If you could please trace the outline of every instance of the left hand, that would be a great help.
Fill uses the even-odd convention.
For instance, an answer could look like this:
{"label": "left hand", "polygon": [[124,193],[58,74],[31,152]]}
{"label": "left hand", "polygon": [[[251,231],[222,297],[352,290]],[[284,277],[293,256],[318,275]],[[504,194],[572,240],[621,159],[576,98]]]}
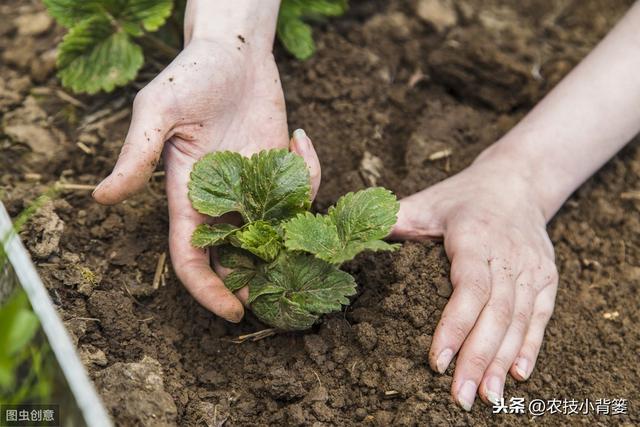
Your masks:
{"label": "left hand", "polygon": [[447,255],[451,262],[451,279],[454,290],[434,333],[429,356],[430,365],[436,372],[443,373],[457,353],[457,360],[452,386],[452,396],[466,411],[471,409],[477,392],[486,402],[497,402],[502,396],[507,372],[521,382],[529,377],[535,365],[547,323],[553,310],[558,281],[553,248],[546,231],[546,220],[541,207],[536,201],[530,184],[510,163],[481,156],[475,163],[458,174],[402,200],[397,223],[392,233],[391,238],[419,240],[443,238]]}

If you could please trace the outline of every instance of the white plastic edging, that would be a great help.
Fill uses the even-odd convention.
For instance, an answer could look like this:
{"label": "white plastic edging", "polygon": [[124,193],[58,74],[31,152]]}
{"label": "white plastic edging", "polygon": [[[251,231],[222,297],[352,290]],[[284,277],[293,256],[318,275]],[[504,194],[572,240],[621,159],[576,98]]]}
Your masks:
{"label": "white plastic edging", "polygon": [[34,312],[40,320],[41,325],[66,379],[72,393],[87,425],[93,427],[113,427],[110,419],[77,354],[74,346],[61,320],[56,311],[48,293],[37,272],[29,254],[16,234],[12,232],[12,222],[2,202],[0,202],[0,236],[4,237],[11,233],[5,247],[5,251],[16,275],[27,295]]}

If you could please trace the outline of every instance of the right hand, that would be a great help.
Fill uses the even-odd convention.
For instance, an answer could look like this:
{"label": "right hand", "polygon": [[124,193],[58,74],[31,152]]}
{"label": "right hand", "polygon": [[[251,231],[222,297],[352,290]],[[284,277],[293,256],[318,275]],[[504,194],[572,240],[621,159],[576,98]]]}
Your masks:
{"label": "right hand", "polygon": [[[119,158],[112,173],[95,189],[93,196],[100,203],[109,205],[121,202],[144,187],[163,153],[165,166],[170,225],[169,245],[174,270],[189,292],[206,308],[229,321],[239,322],[244,314],[242,303],[224,285],[223,281],[211,270],[209,251],[194,248],[189,241],[196,226],[210,219],[194,210],[188,198],[189,175],[195,161],[207,153],[222,150],[236,151],[246,156],[265,149],[289,147],[285,105],[278,71],[272,54],[255,48],[249,41],[245,43],[239,40],[226,44],[206,39],[193,39],[168,67],[138,93],[134,102],[131,124]],[[303,156],[309,165],[315,192],[319,184],[320,172],[319,162],[310,140],[306,136],[292,140],[292,150]]]}

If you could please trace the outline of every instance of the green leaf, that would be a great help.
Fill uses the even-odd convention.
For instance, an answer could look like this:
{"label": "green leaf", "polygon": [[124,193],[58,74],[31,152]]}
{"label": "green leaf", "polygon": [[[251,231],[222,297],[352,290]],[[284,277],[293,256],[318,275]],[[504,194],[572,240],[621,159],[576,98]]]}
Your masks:
{"label": "green leaf", "polygon": [[247,223],[260,220],[277,222],[290,218],[310,207],[310,180],[307,168],[302,157],[284,150],[266,150],[254,155],[250,158],[244,158],[236,153],[225,151],[206,155],[194,165],[189,186],[189,196],[195,209],[204,214],[216,217],[228,212],[239,212]]}
{"label": "green leaf", "polygon": [[97,17],[104,17],[124,28],[133,35],[142,35],[142,29],[149,31],[154,31],[161,27],[172,12],[173,0],[43,0],[51,16],[55,18],[61,25],[70,28],[84,20]]}
{"label": "green leaf", "polygon": [[57,62],[59,70],[58,74],[64,86],[70,88],[75,92],[84,92],[92,94],[102,90],[108,92],[112,91],[115,87],[124,85],[134,78],[143,62],[142,49],[136,44],[131,41],[129,35],[121,30],[117,30],[106,17],[97,16],[83,21],[71,29],[65,36],[59,47]]}
{"label": "green leaf", "polygon": [[282,247],[282,240],[276,229],[267,222],[263,221],[257,221],[250,224],[244,228],[235,236],[240,244],[240,247],[250,252],[266,261],[271,261],[275,259]]}
{"label": "green leaf", "polygon": [[47,7],[49,13],[57,22],[66,27],[69,28],[81,21],[85,19],[90,18],[103,13],[101,7],[101,3],[106,3],[108,2],[97,0],[43,0],[44,5]]}
{"label": "green leaf", "polygon": [[293,17],[289,18],[281,14],[277,26],[277,34],[279,39],[286,49],[295,57],[300,60],[305,60],[310,58],[314,54],[316,49],[312,34],[312,30],[310,26],[297,17]]}
{"label": "green leaf", "polygon": [[223,151],[206,155],[194,164],[191,174],[191,178],[188,186],[190,199],[194,208],[201,213],[214,217],[220,216],[226,213],[235,211],[243,213],[243,195],[240,177],[244,164],[247,160],[236,152]]}
{"label": "green leaf", "polygon": [[318,320],[318,315],[312,314],[305,310],[297,304],[286,298],[281,294],[268,294],[259,298],[251,304],[252,312],[263,322],[271,326],[284,330],[304,330],[310,328]]}
{"label": "green leaf", "polygon": [[289,252],[282,252],[280,256],[272,263],[263,268],[249,284],[249,299],[253,312],[264,322],[281,329],[288,330],[306,329],[312,325],[319,315],[340,309],[342,305],[350,303],[347,297],[356,293],[356,285],[352,276],[325,262],[308,254]]}
{"label": "green leaf", "polygon": [[226,242],[227,238],[239,229],[231,224],[219,223],[214,225],[202,224],[197,227],[192,236],[191,242],[193,246],[202,248],[219,245]]}
{"label": "green leaf", "polygon": [[223,267],[235,269],[245,268],[246,269],[255,269],[256,265],[256,259],[250,254],[238,248],[228,245],[224,245],[216,248],[218,259],[220,263]]}
{"label": "green leaf", "polygon": [[315,44],[313,40],[311,27],[302,20],[307,18],[318,20],[328,16],[338,16],[343,14],[348,8],[348,0],[282,0],[277,26],[277,33],[278,37],[286,49],[298,59],[305,60],[311,57],[315,51]]}
{"label": "green leaf", "polygon": [[339,264],[352,259],[359,253],[365,250],[394,250],[400,246],[396,244],[389,244],[380,240],[388,235],[396,220],[399,204],[393,194],[384,188],[370,188],[354,193],[349,193],[339,199],[335,207],[330,208],[328,215],[312,215],[308,213],[300,215],[284,224],[285,234],[285,247],[290,250],[299,250],[311,253],[317,257],[331,263]]}
{"label": "green leaf", "polygon": [[23,292],[16,292],[0,309],[0,350],[4,355],[13,356],[32,340],[38,330],[39,324],[38,318],[31,310],[26,294]]}
{"label": "green leaf", "polygon": [[218,260],[222,266],[233,270],[224,280],[224,284],[230,291],[234,292],[249,284],[254,278],[257,272],[256,259],[250,254],[238,248],[228,245],[224,245],[216,248]]}
{"label": "green leaf", "polygon": [[282,221],[307,210],[311,203],[310,196],[311,190],[309,172],[302,157],[282,149],[274,149],[272,150],[265,150],[253,155],[245,165],[241,175],[243,192],[245,199],[246,221],[264,220]]}
{"label": "green leaf", "polygon": [[162,26],[171,14],[173,4],[173,0],[112,0],[108,3],[113,3],[117,10],[113,10],[112,12],[116,19],[132,24],[140,24],[146,31],[151,32],[155,31]]}
{"label": "green leaf", "polygon": [[225,285],[231,292],[235,292],[240,289],[248,285],[254,278],[256,274],[256,270],[244,269],[239,269],[231,272],[224,280]]}

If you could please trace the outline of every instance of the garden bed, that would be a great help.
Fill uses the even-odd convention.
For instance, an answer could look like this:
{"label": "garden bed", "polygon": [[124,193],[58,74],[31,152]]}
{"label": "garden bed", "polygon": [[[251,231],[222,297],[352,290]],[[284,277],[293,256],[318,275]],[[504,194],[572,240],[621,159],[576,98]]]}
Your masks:
{"label": "garden bed", "polygon": [[[495,415],[478,398],[471,414],[462,410],[450,400],[451,367],[442,377],[431,371],[426,361],[431,336],[451,290],[446,256],[440,243],[405,243],[397,253],[363,254],[345,266],[359,284],[359,291],[346,311],[324,317],[322,323],[306,333],[289,333],[237,344],[232,339],[265,328],[250,315],[238,326],[224,322],[198,305],[177,280],[170,267],[156,268],[167,249],[168,223],[162,173],[158,173],[144,192],[113,208],[96,205],[87,190],[111,171],[127,128],[133,94],[160,69],[151,62],[132,86],[109,95],[72,98],[61,91],[52,73],[51,50],[63,32],[37,15],[43,8],[35,2],[10,0],[0,7],[0,192],[12,216],[57,180],[73,184],[37,213],[21,235],[112,417],[120,425],[279,425],[460,425],[597,423],[639,425],[640,307],[640,145],[635,140],[576,193],[549,225],[561,279],[555,309],[534,374],[525,384],[508,380],[504,396],[549,399],[629,399],[628,415],[547,415],[531,421],[526,415]],[[426,14],[423,1],[354,1],[348,15],[315,28],[319,52],[303,64],[276,50],[288,108],[290,129],[303,127],[315,142],[325,177],[314,207],[323,212],[343,193],[382,184],[402,197],[448,177],[468,165],[479,152],[503,134],[593,47],[632,1],[541,2],[463,1],[452,13]]]}

